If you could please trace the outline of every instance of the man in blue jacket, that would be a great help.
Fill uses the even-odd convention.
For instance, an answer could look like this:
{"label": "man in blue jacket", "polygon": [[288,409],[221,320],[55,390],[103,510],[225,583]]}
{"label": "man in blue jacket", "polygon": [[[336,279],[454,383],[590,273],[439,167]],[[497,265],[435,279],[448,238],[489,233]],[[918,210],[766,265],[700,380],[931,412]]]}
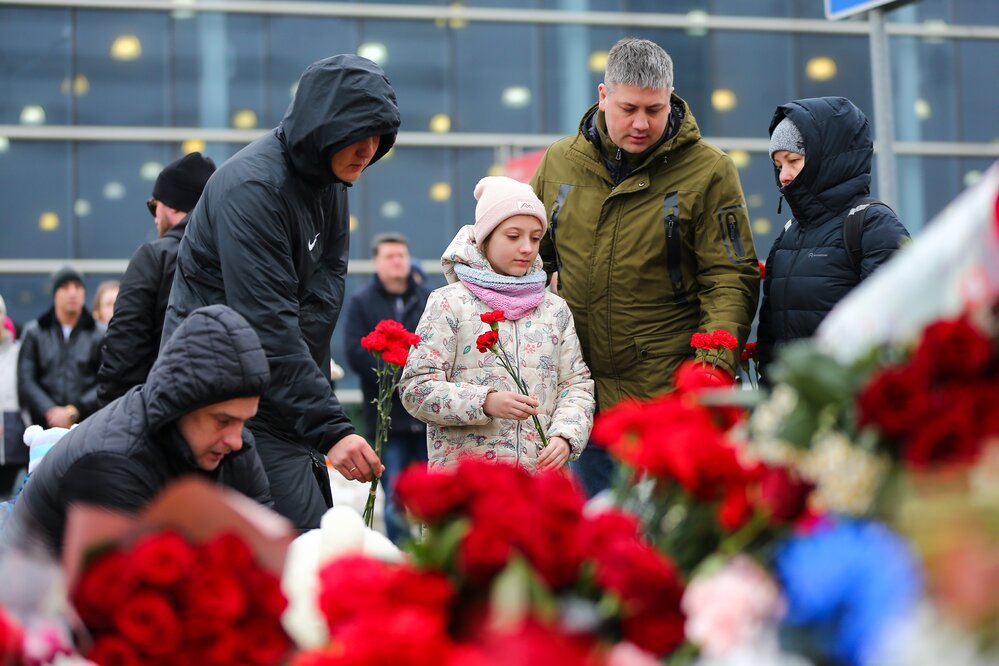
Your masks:
{"label": "man in blue jacket", "polygon": [[[373,437],[378,411],[373,403],[378,393],[373,357],[360,344],[360,339],[372,331],[380,321],[388,319],[400,322],[410,331],[414,331],[423,313],[431,290],[415,280],[407,240],[400,234],[387,233],[376,236],[372,243],[375,275],[369,285],[349,298],[346,313],[345,348],[349,366],[361,379],[365,420],[369,437]],[[428,458],[426,432],[426,425],[408,414],[396,393],[392,399],[390,434],[381,455],[386,468],[381,481],[385,490],[385,520],[388,537],[398,544],[407,536],[406,525],[393,505],[393,477],[415,462],[426,463]]]}
{"label": "man in blue jacket", "polygon": [[373,62],[354,55],[338,55],[314,63],[302,74],[295,97],[279,126],[232,157],[215,172],[191,215],[180,247],[163,333],[164,340],[198,306],[223,302],[244,316],[258,334],[270,365],[271,384],[262,396],[258,415],[249,423],[269,479],[276,509],[303,529],[316,528],[332,500],[325,455],[347,480],[369,481],[382,472],[381,462],[344,413],[330,385],[330,340],[343,303],[349,239],[348,187],[359,178],[363,170],[385,155],[395,142],[400,120],[394,90],[382,70]]}

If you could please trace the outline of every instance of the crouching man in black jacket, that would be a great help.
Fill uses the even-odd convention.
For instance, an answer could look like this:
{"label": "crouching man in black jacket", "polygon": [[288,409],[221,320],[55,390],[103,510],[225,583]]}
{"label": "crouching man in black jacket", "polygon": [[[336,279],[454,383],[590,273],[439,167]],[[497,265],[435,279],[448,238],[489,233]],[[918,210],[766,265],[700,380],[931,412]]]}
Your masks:
{"label": "crouching man in black jacket", "polygon": [[236,490],[265,505],[272,506],[267,478],[245,422],[256,413],[260,396],[270,380],[267,360],[258,337],[243,317],[224,305],[214,305],[194,311],[167,342],[144,384],[133,388],[65,435],[45,457],[28,480],[0,537],[0,542],[27,548],[39,544],[55,554],[60,554],[68,507],[77,502],[128,511],[139,511],[169,482],[182,476],[201,475]]}

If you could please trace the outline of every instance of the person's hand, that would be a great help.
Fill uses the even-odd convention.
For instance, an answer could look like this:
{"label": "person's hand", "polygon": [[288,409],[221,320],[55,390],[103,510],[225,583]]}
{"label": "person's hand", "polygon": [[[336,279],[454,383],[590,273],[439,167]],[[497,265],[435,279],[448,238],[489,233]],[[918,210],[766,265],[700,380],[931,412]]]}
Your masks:
{"label": "person's hand", "polygon": [[525,420],[536,414],[539,402],[536,398],[509,391],[497,391],[488,393],[483,406],[484,413],[493,418],[501,418],[519,420]]}
{"label": "person's hand", "polygon": [[362,436],[351,434],[337,441],[328,453],[328,457],[335,469],[347,480],[355,480],[361,482],[370,482],[375,477],[380,477],[384,470],[384,466],[372,448]]}
{"label": "person's hand", "polygon": [[547,446],[540,451],[538,458],[538,471],[556,470],[561,468],[569,462],[571,450],[570,446],[567,440],[559,436],[555,436],[550,438]]}
{"label": "person's hand", "polygon": [[78,410],[72,406],[56,406],[49,409],[46,413],[46,419],[48,427],[70,428],[77,420],[79,416]]}

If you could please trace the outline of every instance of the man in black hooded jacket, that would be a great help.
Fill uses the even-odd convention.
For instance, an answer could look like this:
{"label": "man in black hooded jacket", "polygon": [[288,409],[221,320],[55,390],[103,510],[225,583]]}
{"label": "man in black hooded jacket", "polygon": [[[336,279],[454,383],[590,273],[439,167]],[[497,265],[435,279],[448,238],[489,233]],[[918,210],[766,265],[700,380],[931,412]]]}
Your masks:
{"label": "man in black hooded jacket", "polygon": [[272,381],[250,426],[269,478],[276,508],[303,529],[315,528],[332,501],[325,455],[346,479],[368,481],[381,473],[382,464],[366,440],[357,434],[334,394],[329,380],[330,340],[342,306],[348,255],[349,223],[347,189],[367,166],[381,158],[394,144],[400,121],[394,90],[377,64],[352,54],[324,59],[305,69],[287,114],[275,130],[241,150],[215,172],[190,218],[180,249],[164,327],[164,338],[197,306],[223,302],[244,315],[259,335],[270,365]]}
{"label": "man in black hooded jacket", "polygon": [[1,541],[20,547],[39,545],[56,554],[61,552],[67,511],[76,502],[137,512],[173,479],[198,474],[236,490],[265,505],[271,505],[268,482],[245,421],[255,414],[259,398],[269,382],[268,363],[256,334],[243,317],[226,306],[216,305],[196,310],[168,340],[144,385],[137,386],[71,430],[48,452],[28,480],[3,531]]}

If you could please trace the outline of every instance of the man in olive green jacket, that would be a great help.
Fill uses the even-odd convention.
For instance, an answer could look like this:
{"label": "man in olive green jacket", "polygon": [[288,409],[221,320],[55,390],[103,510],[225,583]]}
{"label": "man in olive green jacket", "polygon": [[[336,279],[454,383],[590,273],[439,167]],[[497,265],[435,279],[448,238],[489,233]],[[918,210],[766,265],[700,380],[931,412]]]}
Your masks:
{"label": "man in olive green jacket", "polygon": [[[672,60],[661,47],[645,39],[625,38],[611,48],[598,102],[585,113],[576,136],[562,139],[549,147],[531,183],[550,215],[550,227],[540,249],[546,271],[557,274],[557,292],[569,302],[587,364],[595,381],[599,409],[610,407],[626,397],[647,398],[671,390],[675,368],[695,353],[690,344],[692,333],[727,330],[744,345],[758,304],[759,272],[744,197],[734,164],[725,153],[704,141],[688,105],[673,93]],[[724,354],[719,365],[734,373],[738,350]]]}

